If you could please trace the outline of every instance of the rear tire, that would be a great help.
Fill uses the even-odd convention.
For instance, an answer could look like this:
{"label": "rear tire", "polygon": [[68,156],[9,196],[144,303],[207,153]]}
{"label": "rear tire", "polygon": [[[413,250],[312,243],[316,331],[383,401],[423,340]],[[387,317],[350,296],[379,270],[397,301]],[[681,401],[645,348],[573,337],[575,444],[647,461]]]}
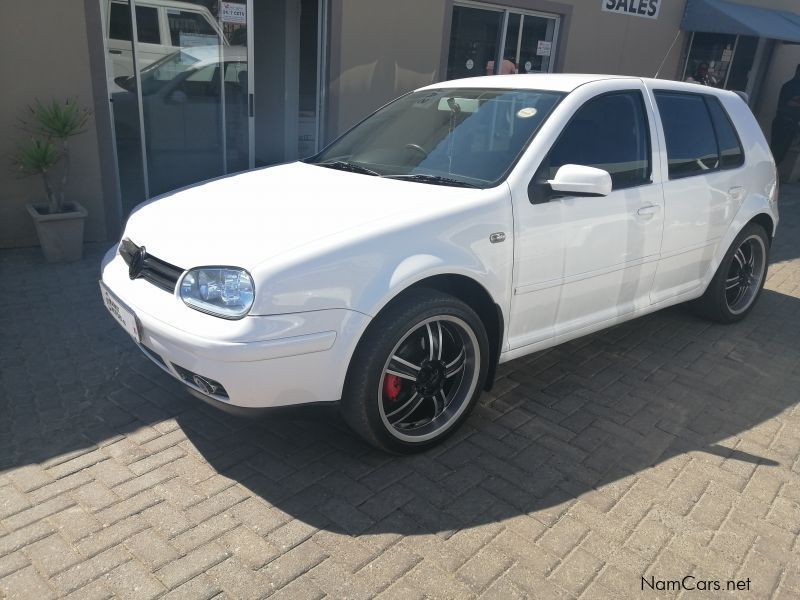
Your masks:
{"label": "rear tire", "polygon": [[479,316],[468,305],[454,297],[436,290],[420,289],[405,294],[391,303],[375,318],[360,341],[351,361],[345,383],[341,405],[342,415],[350,427],[369,443],[385,451],[401,454],[419,452],[438,444],[455,431],[469,415],[483,389],[488,370],[489,346],[485,328]]}
{"label": "rear tire", "polygon": [[690,306],[696,314],[713,321],[726,324],[737,322],[745,318],[755,305],[762,290],[767,274],[769,259],[770,240],[764,228],[756,223],[749,223],[739,234],[731,245],[703,296],[692,302]]}

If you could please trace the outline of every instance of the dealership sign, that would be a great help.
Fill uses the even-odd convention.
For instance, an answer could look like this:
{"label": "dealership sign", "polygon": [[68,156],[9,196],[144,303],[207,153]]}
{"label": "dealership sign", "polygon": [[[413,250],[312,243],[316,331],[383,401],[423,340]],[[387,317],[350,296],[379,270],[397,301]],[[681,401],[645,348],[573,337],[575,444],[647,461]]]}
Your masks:
{"label": "dealership sign", "polygon": [[221,2],[221,18],[222,22],[226,23],[247,24],[246,8],[246,4],[243,4],[231,2]]}
{"label": "dealership sign", "polygon": [[602,0],[602,11],[655,19],[658,17],[660,6],[662,0]]}

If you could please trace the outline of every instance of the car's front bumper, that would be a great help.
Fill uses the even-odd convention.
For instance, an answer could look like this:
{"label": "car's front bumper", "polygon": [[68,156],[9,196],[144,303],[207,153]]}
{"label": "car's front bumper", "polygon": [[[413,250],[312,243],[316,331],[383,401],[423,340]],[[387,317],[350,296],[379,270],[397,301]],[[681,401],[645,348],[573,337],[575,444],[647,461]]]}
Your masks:
{"label": "car's front bumper", "polygon": [[[114,247],[105,256],[102,265],[102,281],[109,290],[136,315],[140,328],[140,348],[155,364],[186,385],[193,394],[217,406],[236,412],[302,404],[334,402],[340,399],[348,364],[358,339],[369,321],[369,317],[359,312],[342,309],[324,310],[269,316],[249,316],[236,321],[225,320],[190,309],[175,295],[158,288],[143,279],[130,280],[128,268]],[[210,391],[209,382],[221,384],[222,390]]]}

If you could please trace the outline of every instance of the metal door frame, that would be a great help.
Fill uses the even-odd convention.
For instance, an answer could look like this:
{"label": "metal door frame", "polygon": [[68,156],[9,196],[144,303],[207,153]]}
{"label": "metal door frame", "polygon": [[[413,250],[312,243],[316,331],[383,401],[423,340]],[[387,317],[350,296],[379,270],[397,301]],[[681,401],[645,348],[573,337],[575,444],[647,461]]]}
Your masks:
{"label": "metal door frame", "polygon": [[247,34],[248,87],[248,105],[247,109],[248,121],[248,168],[252,170],[255,166],[255,99],[254,76],[254,11],[253,6],[254,0],[246,0],[246,6],[247,16],[246,20]]}

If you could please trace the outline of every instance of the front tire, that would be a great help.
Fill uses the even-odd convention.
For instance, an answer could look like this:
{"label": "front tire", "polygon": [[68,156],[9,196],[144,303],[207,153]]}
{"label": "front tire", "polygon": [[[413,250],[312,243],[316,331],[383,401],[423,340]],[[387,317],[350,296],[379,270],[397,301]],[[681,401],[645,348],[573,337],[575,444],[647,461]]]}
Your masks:
{"label": "front tire", "polygon": [[434,290],[420,289],[405,294],[385,308],[370,325],[355,351],[348,371],[341,405],[343,417],[350,427],[368,442],[385,451],[402,454],[418,452],[436,445],[452,434],[467,417],[479,397],[487,375],[489,355],[488,337],[481,319],[468,305],[454,297]]}
{"label": "front tire", "polygon": [[726,324],[737,322],[745,318],[753,308],[763,288],[768,269],[770,244],[768,236],[764,228],[756,223],[749,223],[737,236],[722,261],[715,275],[703,296],[690,304],[696,314],[713,321]]}

